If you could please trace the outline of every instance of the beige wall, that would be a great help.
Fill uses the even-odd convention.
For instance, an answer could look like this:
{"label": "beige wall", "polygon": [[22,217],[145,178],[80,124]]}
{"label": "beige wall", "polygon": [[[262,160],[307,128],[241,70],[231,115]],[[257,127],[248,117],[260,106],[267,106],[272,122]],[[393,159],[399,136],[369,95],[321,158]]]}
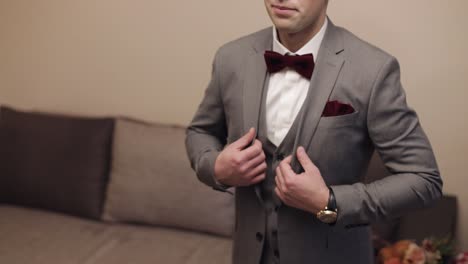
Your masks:
{"label": "beige wall", "polygon": [[[27,109],[31,108],[93,115],[122,114],[153,121],[187,124],[199,102],[209,78],[211,62],[215,49],[227,41],[268,25],[269,21],[263,9],[263,1],[257,0],[226,1],[212,0],[200,1],[96,0],[0,0],[0,103]],[[464,105],[468,95],[468,57],[465,49],[468,45],[468,17],[465,13],[468,8],[468,0],[412,0],[379,1],[371,0],[337,1],[331,0],[329,13],[334,23],[347,27],[363,38],[385,49],[400,59],[402,75],[409,102],[418,112],[422,123],[434,147],[445,182],[445,192],[458,195],[460,202],[460,240],[463,248],[468,251],[468,178],[466,166],[468,162],[468,108]]]}

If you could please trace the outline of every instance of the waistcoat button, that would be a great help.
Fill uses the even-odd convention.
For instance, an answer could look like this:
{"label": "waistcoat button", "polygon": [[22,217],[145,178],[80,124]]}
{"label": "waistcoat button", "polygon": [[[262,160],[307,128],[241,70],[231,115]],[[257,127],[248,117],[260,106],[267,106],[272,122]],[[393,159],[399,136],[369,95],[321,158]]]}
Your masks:
{"label": "waistcoat button", "polygon": [[285,158],[283,154],[279,153],[277,155],[277,160],[281,160],[280,161],[284,159]]}
{"label": "waistcoat button", "polygon": [[258,233],[257,231],[256,236],[257,241],[261,242],[263,239],[263,234],[259,232]]}
{"label": "waistcoat button", "polygon": [[274,251],[274,256],[277,258],[279,258],[279,251],[280,250],[276,249]]}
{"label": "waistcoat button", "polygon": [[275,236],[276,237],[278,233],[276,229],[272,231],[273,236]]}

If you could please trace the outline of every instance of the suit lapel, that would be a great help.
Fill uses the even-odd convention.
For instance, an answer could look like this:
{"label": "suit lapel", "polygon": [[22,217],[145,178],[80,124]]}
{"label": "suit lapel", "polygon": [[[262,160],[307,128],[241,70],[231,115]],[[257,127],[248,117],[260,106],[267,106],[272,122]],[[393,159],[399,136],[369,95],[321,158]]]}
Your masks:
{"label": "suit lapel", "polygon": [[253,126],[256,130],[256,134],[258,131],[258,125],[263,88],[264,88],[267,74],[266,66],[263,55],[265,50],[271,49],[272,45],[272,29],[270,28],[267,34],[263,34],[254,44],[244,69],[245,73],[243,92],[243,118],[244,122],[243,127],[243,135]]}
{"label": "suit lapel", "polygon": [[245,66],[245,71],[246,71],[244,83],[243,93],[244,111],[243,109],[244,130],[242,134],[244,134],[252,127],[256,128],[256,132],[258,132],[258,123],[260,111],[260,107],[262,96],[264,86],[266,77],[266,68],[265,63],[263,58],[263,54],[254,53],[249,60]]}
{"label": "suit lapel", "polygon": [[[242,135],[244,134],[253,126],[256,130],[256,139],[258,135],[260,108],[261,105],[262,95],[264,89],[267,76],[267,70],[263,55],[265,50],[271,50],[272,46],[272,28],[270,28],[253,43],[253,48],[250,52],[247,62],[244,69],[245,75],[243,90],[243,131]],[[261,194],[260,185],[258,184],[254,186],[255,192],[261,204],[265,203],[264,202]]]}
{"label": "suit lapel", "polygon": [[[263,56],[260,52],[254,52],[250,58],[245,68],[246,74],[243,91],[244,107],[243,117],[244,121],[244,130],[242,134],[245,134],[251,127],[255,127],[256,139],[258,135],[260,108],[262,96],[266,75],[266,67]],[[261,194],[260,185],[259,183],[254,186],[255,192],[261,204],[265,203],[264,202]]]}
{"label": "suit lapel", "polygon": [[[305,107],[300,120],[294,145],[293,152],[295,154],[298,146],[302,146],[306,149],[309,147],[316,130],[319,121],[322,115],[323,110],[329,97],[332,92],[344,62],[343,57],[339,54],[344,50],[342,40],[336,27],[335,27],[330,20],[318,54],[315,69],[310,84]],[[297,160],[296,155],[293,155],[292,166],[295,172],[299,173],[304,171]]]}

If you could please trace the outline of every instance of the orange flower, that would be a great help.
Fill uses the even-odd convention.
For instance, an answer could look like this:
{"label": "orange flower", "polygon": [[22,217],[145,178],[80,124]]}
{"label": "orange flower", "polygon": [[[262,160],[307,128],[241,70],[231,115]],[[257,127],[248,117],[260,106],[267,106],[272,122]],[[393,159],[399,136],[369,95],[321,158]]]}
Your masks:
{"label": "orange flower", "polygon": [[391,258],[385,261],[383,264],[402,264],[402,263],[399,258],[395,257]]}
{"label": "orange flower", "polygon": [[413,242],[409,240],[402,240],[395,243],[393,247],[397,257],[401,258],[402,260],[406,253],[406,252],[411,244],[413,244]]}
{"label": "orange flower", "polygon": [[379,255],[378,257],[381,263],[385,263],[389,259],[397,257],[393,247],[389,246],[391,247],[387,247],[383,248],[379,251]]}
{"label": "orange flower", "polygon": [[411,243],[408,248],[405,255],[403,260],[403,264],[425,264],[426,262],[426,258],[424,250],[416,244],[415,243]]}

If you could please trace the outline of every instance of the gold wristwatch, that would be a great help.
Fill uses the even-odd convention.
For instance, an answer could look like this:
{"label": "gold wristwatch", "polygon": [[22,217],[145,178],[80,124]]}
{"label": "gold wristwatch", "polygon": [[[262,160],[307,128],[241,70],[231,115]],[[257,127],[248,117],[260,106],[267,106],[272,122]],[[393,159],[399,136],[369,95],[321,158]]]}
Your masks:
{"label": "gold wristwatch", "polygon": [[328,224],[332,224],[336,222],[337,218],[338,209],[337,209],[335,197],[332,189],[329,186],[329,198],[327,206],[316,214],[316,217],[321,221]]}

